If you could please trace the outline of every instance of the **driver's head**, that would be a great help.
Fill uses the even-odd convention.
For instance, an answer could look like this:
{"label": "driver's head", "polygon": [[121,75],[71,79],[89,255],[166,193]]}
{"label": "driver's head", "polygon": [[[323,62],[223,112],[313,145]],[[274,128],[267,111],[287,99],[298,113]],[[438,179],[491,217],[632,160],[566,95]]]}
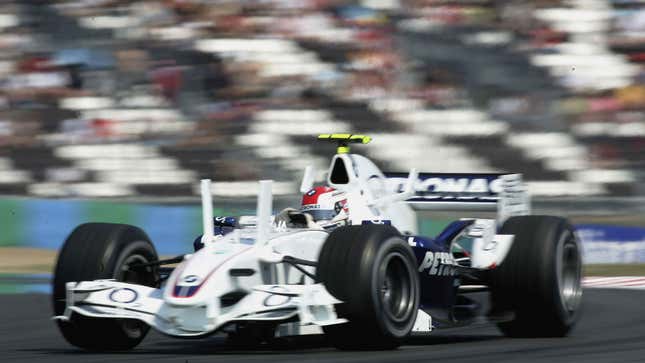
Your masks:
{"label": "driver's head", "polygon": [[323,227],[332,227],[336,225],[344,224],[347,218],[347,214],[348,210],[346,193],[330,187],[323,186],[319,186],[313,188],[303,195],[301,207],[301,212],[309,214],[317,224]]}

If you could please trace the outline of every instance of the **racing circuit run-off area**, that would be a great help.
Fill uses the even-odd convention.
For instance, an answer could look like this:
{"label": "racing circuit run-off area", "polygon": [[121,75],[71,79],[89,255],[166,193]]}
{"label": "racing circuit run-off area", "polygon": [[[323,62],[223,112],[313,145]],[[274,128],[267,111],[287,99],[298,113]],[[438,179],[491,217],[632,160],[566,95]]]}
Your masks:
{"label": "racing circuit run-off area", "polygon": [[495,326],[490,325],[437,331],[426,337],[412,338],[397,350],[365,352],[339,351],[331,347],[322,336],[300,337],[251,348],[235,346],[226,342],[225,338],[216,336],[198,340],[176,340],[153,332],[134,350],[121,353],[86,353],[67,344],[60,335],[49,315],[50,303],[46,294],[22,294],[0,295],[2,325],[0,325],[0,354],[3,362],[20,363],[25,362],[136,362],[301,362],[306,361],[329,362],[425,362],[437,360],[455,362],[490,362],[497,361],[520,362],[641,362],[645,352],[645,320],[642,303],[645,299],[645,291],[623,290],[585,289],[582,318],[567,338],[512,339],[503,337]]}

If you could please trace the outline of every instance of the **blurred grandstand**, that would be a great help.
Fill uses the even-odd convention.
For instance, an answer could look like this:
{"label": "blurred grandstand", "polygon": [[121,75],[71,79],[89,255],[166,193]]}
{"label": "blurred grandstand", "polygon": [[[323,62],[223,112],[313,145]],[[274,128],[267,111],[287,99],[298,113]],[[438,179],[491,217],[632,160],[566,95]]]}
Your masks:
{"label": "blurred grandstand", "polygon": [[467,0],[365,0],[361,1],[319,0],[157,0],[133,1],[103,0],[29,1],[0,4],[0,194],[46,197],[193,197],[199,177],[215,179],[214,194],[221,196],[253,196],[257,178],[275,178],[275,194],[294,194],[302,168],[310,163],[323,170],[333,149],[312,143],[312,135],[323,132],[362,132],[374,136],[374,145],[361,149],[389,171],[404,171],[413,166],[425,171],[468,172],[514,171],[524,173],[532,193],[538,196],[645,196],[645,4],[637,0],[519,1]]}

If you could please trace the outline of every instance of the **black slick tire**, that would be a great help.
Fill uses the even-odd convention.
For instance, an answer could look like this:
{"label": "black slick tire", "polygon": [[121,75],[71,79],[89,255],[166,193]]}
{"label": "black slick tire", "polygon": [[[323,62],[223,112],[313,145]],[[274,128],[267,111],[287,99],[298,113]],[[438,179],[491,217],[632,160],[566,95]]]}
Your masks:
{"label": "black slick tire", "polygon": [[511,234],[515,236],[513,244],[505,259],[496,269],[492,270],[490,283],[493,314],[511,313],[512,320],[498,323],[498,327],[508,337],[557,337],[564,336],[572,329],[579,317],[582,294],[581,281],[582,275],[581,270],[582,266],[580,245],[570,223],[564,218],[549,216],[516,216],[508,219],[501,228],[499,234]]}
{"label": "black slick tire", "polygon": [[334,297],[345,302],[336,306],[339,317],[347,319],[347,323],[323,327],[324,331],[331,344],[337,348],[345,350],[378,350],[393,349],[399,346],[404,338],[408,336],[415,322],[419,306],[419,285],[416,259],[411,248],[395,228],[385,225],[363,225],[336,228],[329,236],[320,252],[317,270],[317,277]]}
{"label": "black slick tire", "polygon": [[[62,315],[66,305],[66,291],[65,286],[67,282],[89,281],[99,279],[112,279],[154,287],[158,284],[158,273],[155,267],[147,267],[134,270],[128,269],[129,265],[154,261],[158,260],[157,254],[146,233],[137,227],[121,224],[99,223],[87,223],[79,226],[68,236],[59,254],[54,273],[52,301],[55,315]],[[70,344],[90,351],[107,351],[131,349],[140,343],[149,330],[149,326],[142,322],[132,319],[112,319],[92,318],[73,313],[69,322],[57,320],[57,324],[63,336]]]}

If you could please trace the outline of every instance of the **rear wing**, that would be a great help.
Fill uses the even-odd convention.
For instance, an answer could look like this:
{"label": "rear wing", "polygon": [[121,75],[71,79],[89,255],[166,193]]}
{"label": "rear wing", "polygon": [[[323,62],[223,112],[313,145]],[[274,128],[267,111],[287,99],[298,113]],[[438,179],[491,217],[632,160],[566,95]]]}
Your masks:
{"label": "rear wing", "polygon": [[[413,209],[426,210],[449,211],[497,211],[499,223],[511,216],[530,214],[530,198],[521,174],[466,174],[444,173],[419,173],[417,179],[413,184],[414,195],[405,200]],[[402,173],[385,173],[387,189],[392,192],[399,192],[403,191],[408,181],[408,174]]]}

